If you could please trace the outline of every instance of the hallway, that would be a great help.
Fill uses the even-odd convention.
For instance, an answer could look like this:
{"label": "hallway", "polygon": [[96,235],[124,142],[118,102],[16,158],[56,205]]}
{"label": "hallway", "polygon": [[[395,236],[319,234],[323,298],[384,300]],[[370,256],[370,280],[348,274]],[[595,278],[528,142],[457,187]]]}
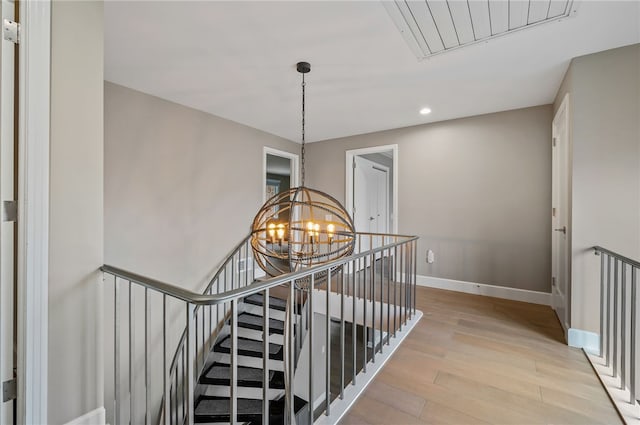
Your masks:
{"label": "hallway", "polygon": [[457,424],[620,424],[621,420],[582,351],[566,346],[562,341],[562,328],[550,307],[460,293],[417,287],[417,308],[425,314],[422,319],[343,419],[341,424],[411,424],[418,423]]}

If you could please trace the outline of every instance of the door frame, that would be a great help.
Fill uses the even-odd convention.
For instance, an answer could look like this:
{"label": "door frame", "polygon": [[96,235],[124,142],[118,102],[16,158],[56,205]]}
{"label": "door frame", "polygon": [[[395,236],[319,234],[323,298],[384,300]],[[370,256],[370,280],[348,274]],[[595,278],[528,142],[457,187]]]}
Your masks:
{"label": "door frame", "polygon": [[393,193],[392,204],[393,212],[391,221],[390,232],[394,234],[398,234],[398,176],[399,172],[398,161],[398,144],[385,145],[365,148],[346,150],[345,177],[345,206],[347,211],[353,219],[353,184],[354,180],[353,171],[353,157],[373,153],[379,153],[388,151],[392,151],[393,155],[392,185]]}
{"label": "door frame", "polygon": [[[566,218],[565,249],[564,255],[565,259],[565,272],[566,284],[564,296],[564,317],[558,317],[565,334],[565,340],[568,335],[568,330],[571,324],[571,228],[571,189],[570,156],[571,152],[570,143],[570,95],[568,92],[564,97],[552,120],[552,208],[556,208],[556,193],[555,188],[558,183],[558,190],[567,192],[565,194],[566,204],[558,207],[564,207],[564,213]],[[563,254],[557,252],[558,247],[555,242],[557,237],[555,228],[557,219],[554,215],[554,210],[552,210],[551,225],[552,238],[551,243],[551,274],[552,284],[551,293],[553,310],[558,314],[556,294],[557,290],[554,284],[554,279],[557,272],[555,265],[557,256]],[[566,139],[561,141],[561,145],[555,145],[557,119],[561,113],[565,113],[563,118],[566,134]],[[556,177],[556,166],[559,167],[560,172],[564,174],[564,187],[560,187],[561,182],[557,183],[554,181]],[[555,152],[556,148],[563,149],[563,155],[559,158]],[[564,163],[556,164],[562,158],[564,159]]]}
{"label": "door frame", "polygon": [[267,171],[267,154],[286,158],[291,160],[291,168],[292,170],[290,178],[290,187],[297,187],[299,184],[299,155],[297,154],[265,146],[263,149],[263,154],[262,161],[263,159],[262,176],[262,203],[267,202],[265,189],[267,181],[266,177]]}
{"label": "door frame", "polygon": [[[16,378],[15,370],[17,362],[15,351],[17,340],[17,316],[16,256],[17,226],[14,218],[5,217],[4,208],[0,225],[0,348],[0,382],[6,382]],[[17,116],[16,99],[19,90],[16,84],[16,75],[17,55],[15,45],[10,41],[2,39],[0,51],[0,163],[0,201],[15,201],[17,196],[16,189],[17,182],[15,158],[17,157],[16,143],[17,127],[14,120]],[[18,423],[15,413],[16,399],[5,402],[0,400],[0,423]],[[0,18],[15,21],[18,13],[15,3],[9,0],[2,0],[2,14]]]}
{"label": "door frame", "polygon": [[17,414],[17,423],[48,423],[48,321],[49,201],[50,91],[51,17],[51,0],[33,2],[24,0],[19,2],[20,20],[22,32],[19,46],[18,173],[18,266],[17,270],[18,292]]}

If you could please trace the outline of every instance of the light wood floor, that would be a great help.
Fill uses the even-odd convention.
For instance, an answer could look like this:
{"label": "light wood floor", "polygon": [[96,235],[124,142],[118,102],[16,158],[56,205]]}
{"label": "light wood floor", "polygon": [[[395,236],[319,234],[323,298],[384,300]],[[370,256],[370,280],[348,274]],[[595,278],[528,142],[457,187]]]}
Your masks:
{"label": "light wood floor", "polygon": [[425,315],[343,419],[341,424],[412,424],[417,423],[440,424],[621,424],[620,419],[581,350],[568,347],[562,341],[562,329],[550,307],[426,288],[417,288],[417,306]]}

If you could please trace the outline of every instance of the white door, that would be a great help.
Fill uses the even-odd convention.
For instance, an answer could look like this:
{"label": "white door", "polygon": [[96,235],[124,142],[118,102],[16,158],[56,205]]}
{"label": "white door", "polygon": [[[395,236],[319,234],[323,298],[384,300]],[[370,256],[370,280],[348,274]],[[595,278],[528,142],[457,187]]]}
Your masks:
{"label": "white door", "polygon": [[[14,211],[13,204],[6,202],[15,200],[15,170],[14,95],[14,66],[15,44],[2,37],[0,45],[0,196],[2,215],[0,221],[0,381],[4,388],[4,383],[14,379],[15,353],[15,289],[14,285],[15,271],[14,263],[15,255],[14,245],[16,232],[13,216]],[[2,390],[3,397],[0,401],[0,424],[11,424],[15,422],[14,413],[15,400],[5,400],[5,394]],[[5,19],[14,20],[15,5],[12,1],[2,0],[0,8],[3,24]]]}
{"label": "white door", "polygon": [[568,95],[566,95],[554,118],[552,125],[552,225],[552,293],[553,307],[564,329],[566,335],[569,326],[570,292],[569,269],[570,271],[569,238],[570,231],[569,226],[569,146],[568,133],[569,123],[568,119],[569,109]]}
{"label": "white door", "polygon": [[[388,233],[389,225],[389,171],[386,167],[359,156],[354,156],[353,173],[353,215],[356,232],[377,233]],[[374,247],[382,243],[381,237],[361,241],[363,245],[362,249],[368,249],[370,245]]]}

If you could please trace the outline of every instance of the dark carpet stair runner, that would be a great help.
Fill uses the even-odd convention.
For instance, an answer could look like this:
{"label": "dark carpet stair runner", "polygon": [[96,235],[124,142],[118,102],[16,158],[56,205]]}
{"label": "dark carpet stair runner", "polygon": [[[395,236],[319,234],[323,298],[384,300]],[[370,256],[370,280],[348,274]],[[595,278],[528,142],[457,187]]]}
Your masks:
{"label": "dark carpet stair runner", "polygon": [[[195,405],[195,423],[230,423],[230,405],[228,397],[216,397],[203,395],[198,398]],[[237,399],[238,423],[262,424],[262,399],[239,398]],[[230,365],[217,361],[202,373],[198,381],[200,385],[230,386]],[[242,388],[262,388],[263,372],[261,368],[237,366],[237,385],[240,392]],[[258,358],[262,358],[263,341],[238,337],[237,355]],[[284,423],[285,400],[283,395],[269,402],[269,423],[274,424]],[[244,312],[238,316],[238,327],[259,331],[263,331],[263,317],[258,315]],[[269,390],[285,390],[283,371],[269,371]],[[219,353],[229,354],[231,346],[231,336],[226,336],[216,343],[212,351]],[[284,353],[282,345],[269,343],[269,359],[282,362]],[[269,318],[269,333],[283,335],[285,323],[280,320]],[[269,310],[286,311],[286,301],[273,297],[269,297]],[[244,299],[244,303],[256,306],[263,306],[263,294],[255,294]],[[295,406],[296,416],[300,417],[307,404],[304,400],[295,397]]]}

